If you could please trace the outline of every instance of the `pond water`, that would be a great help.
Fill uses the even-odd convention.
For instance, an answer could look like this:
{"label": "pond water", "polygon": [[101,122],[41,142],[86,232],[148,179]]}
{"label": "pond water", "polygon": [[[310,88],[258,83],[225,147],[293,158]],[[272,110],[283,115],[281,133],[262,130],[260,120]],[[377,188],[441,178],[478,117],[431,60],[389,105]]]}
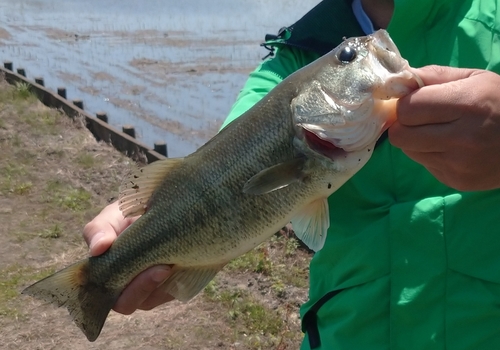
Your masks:
{"label": "pond water", "polygon": [[194,151],[216,133],[250,72],[268,52],[259,46],[266,33],[276,33],[280,27],[291,24],[317,4],[320,0],[209,0],[17,0],[13,1],[0,1],[0,61],[14,61],[14,68],[26,68],[28,78],[43,77],[48,88],[66,87],[68,99],[82,99],[86,110],[93,114],[99,111],[106,111],[111,124],[119,128],[126,124],[135,125],[137,138],[150,147],[157,141],[167,141],[169,157],[184,156]]}

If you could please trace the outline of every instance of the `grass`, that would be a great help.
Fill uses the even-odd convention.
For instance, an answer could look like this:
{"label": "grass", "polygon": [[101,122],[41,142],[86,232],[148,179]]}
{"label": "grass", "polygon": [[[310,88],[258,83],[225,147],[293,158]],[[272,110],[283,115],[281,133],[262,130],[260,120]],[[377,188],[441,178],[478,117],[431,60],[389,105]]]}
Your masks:
{"label": "grass", "polygon": [[[73,122],[59,111],[49,109],[42,105],[32,93],[30,84],[18,83],[13,87],[6,85],[0,76],[0,146],[2,150],[0,157],[0,197],[2,208],[0,212],[0,245],[4,247],[15,244],[15,249],[5,249],[5,253],[0,257],[0,268],[10,262],[10,267],[0,270],[0,305],[10,295],[17,295],[17,291],[6,292],[6,290],[32,277],[29,266],[20,267],[13,262],[20,256],[19,245],[31,244],[35,239],[42,239],[34,246],[40,249],[50,248],[44,241],[61,238],[64,228],[80,225],[84,217],[92,217],[106,202],[84,186],[87,182],[103,186],[98,190],[111,196],[117,186],[92,175],[92,172],[108,174],[107,170],[102,163],[93,161],[95,155],[85,150],[85,145],[90,142],[91,148],[108,152],[108,146],[99,146],[92,137],[73,126]],[[124,157],[113,151],[112,160]],[[32,251],[32,256],[39,256],[42,251]],[[83,244],[79,235],[72,238]],[[78,167],[72,165],[75,158]],[[116,176],[116,168],[112,176]],[[86,183],[81,182],[82,177]]]}
{"label": "grass", "polygon": [[90,154],[86,153],[80,153],[76,158],[76,164],[81,167],[85,169],[90,169],[101,163],[100,161],[96,159],[96,157]]}
{"label": "grass", "polygon": [[0,168],[0,193],[5,196],[10,194],[23,195],[27,194],[33,186],[33,184],[30,180],[29,172],[26,166],[20,162],[8,161]]}
{"label": "grass", "polygon": [[73,211],[81,211],[90,209],[91,205],[91,194],[87,191],[81,188],[75,189],[68,189],[65,193],[61,193],[57,200],[60,205],[64,208],[69,209]]}
{"label": "grass", "polygon": [[266,348],[273,347],[277,344],[277,340],[284,324],[282,317],[279,311],[273,310],[255,298],[251,293],[238,289],[225,289],[218,286],[216,282],[212,281],[206,288],[204,292],[205,297],[209,302],[217,303],[219,308],[225,309],[225,317],[233,331],[233,335],[234,339],[238,339],[240,335],[244,335],[245,343],[252,348],[258,349],[264,347]]}
{"label": "grass", "polygon": [[20,309],[19,297],[21,288],[27,285],[27,284],[46,277],[54,272],[54,269],[49,268],[38,269],[28,266],[16,263],[0,269],[0,316],[14,318],[16,318],[23,313]]}
{"label": "grass", "polygon": [[33,186],[34,185],[30,182],[23,182],[19,184],[18,183],[15,187],[14,185],[13,191],[14,193],[20,195],[24,195],[29,193]]}
{"label": "grass", "polygon": [[45,201],[54,204],[58,207],[75,211],[83,211],[88,210],[91,206],[91,193],[82,188],[75,188],[70,184],[57,178],[56,180],[49,180],[46,185],[45,196]]}
{"label": "grass", "polygon": [[[302,337],[300,332],[296,304],[292,301],[298,290],[307,290],[308,284],[308,264],[310,256],[306,253],[298,251],[299,243],[294,237],[289,238],[282,235],[275,235],[272,239],[262,244],[255,249],[232,261],[225,268],[226,274],[220,275],[205,288],[203,295],[207,301],[218,304],[218,309],[224,316],[233,332],[234,339],[239,339],[243,336],[245,346],[251,349],[273,348],[278,349],[296,348]],[[235,287],[233,281],[235,276],[245,276],[247,289],[240,285]]]}
{"label": "grass", "polygon": [[58,224],[56,224],[51,227],[44,230],[43,231],[43,232],[39,234],[39,237],[47,239],[55,239],[61,237],[61,235],[63,231],[60,225]]}
{"label": "grass", "polygon": [[273,264],[269,257],[268,250],[265,244],[263,244],[258,247],[236,259],[232,260],[227,266],[228,269],[235,270],[239,270],[245,272],[252,271],[250,272],[262,273],[267,275],[272,273]]}
{"label": "grass", "polygon": [[29,83],[21,82],[16,82],[15,84],[15,88],[13,91],[14,98],[21,99],[27,99],[31,97],[32,97],[31,89],[31,85]]}
{"label": "grass", "polygon": [[279,296],[284,294],[285,286],[290,285],[301,288],[306,288],[308,285],[308,278],[307,261],[296,261],[296,257],[299,243],[296,239],[292,237],[288,238],[281,235],[276,235],[268,242],[262,244],[253,250],[238,258],[230,262],[227,266],[228,269],[244,272],[251,272],[260,273],[270,277],[273,282],[273,287]]}

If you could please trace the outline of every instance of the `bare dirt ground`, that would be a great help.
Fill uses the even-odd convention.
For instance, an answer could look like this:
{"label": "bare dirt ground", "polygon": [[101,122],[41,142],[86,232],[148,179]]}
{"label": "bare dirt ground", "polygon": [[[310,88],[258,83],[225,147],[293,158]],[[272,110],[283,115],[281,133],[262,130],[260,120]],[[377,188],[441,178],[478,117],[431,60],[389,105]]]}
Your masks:
{"label": "bare dirt ground", "polygon": [[58,309],[20,294],[23,288],[55,271],[87,255],[87,249],[81,237],[81,228],[104,206],[115,199],[121,179],[135,166],[134,162],[105,144],[97,142],[78,120],[74,121],[57,111],[48,109],[29,94],[29,86],[10,86],[0,78],[0,334],[1,349],[282,349],[298,349],[302,337],[298,315],[298,307],[307,297],[309,254],[299,249],[297,241],[284,235],[278,235],[253,251],[230,263],[200,295],[187,304],[173,302],[147,312],[137,312],[129,317],[111,312],[98,340],[91,344],[72,322],[65,309]]}

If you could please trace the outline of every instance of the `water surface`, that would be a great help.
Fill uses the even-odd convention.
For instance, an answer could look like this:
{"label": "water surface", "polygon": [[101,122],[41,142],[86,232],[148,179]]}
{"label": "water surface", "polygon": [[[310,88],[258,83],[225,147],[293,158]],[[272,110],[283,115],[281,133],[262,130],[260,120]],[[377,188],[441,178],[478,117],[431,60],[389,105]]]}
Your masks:
{"label": "water surface", "polygon": [[0,2],[0,59],[13,61],[15,69],[21,67],[26,69],[28,77],[43,76],[46,86],[54,90],[60,86],[66,87],[68,99],[82,98],[89,113],[107,111],[111,124],[119,128],[127,123],[136,126],[137,138],[150,147],[157,141],[167,141],[169,157],[184,156],[192,152],[215,134],[228,112],[248,74],[268,52],[259,46],[266,33],[276,33],[280,27],[291,24],[320,0],[209,0],[17,0]]}

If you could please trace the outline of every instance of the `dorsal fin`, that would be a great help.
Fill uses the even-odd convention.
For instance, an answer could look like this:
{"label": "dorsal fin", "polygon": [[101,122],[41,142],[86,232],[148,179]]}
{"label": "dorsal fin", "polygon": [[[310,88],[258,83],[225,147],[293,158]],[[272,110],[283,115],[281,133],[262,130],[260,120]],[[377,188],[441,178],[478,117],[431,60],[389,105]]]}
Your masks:
{"label": "dorsal fin", "polygon": [[138,169],[132,172],[123,182],[120,187],[119,199],[119,207],[124,217],[129,217],[141,215],[145,213],[147,209],[149,201],[153,193],[161,183],[168,173],[182,163],[185,158],[168,158],[170,159],[160,160]]}

